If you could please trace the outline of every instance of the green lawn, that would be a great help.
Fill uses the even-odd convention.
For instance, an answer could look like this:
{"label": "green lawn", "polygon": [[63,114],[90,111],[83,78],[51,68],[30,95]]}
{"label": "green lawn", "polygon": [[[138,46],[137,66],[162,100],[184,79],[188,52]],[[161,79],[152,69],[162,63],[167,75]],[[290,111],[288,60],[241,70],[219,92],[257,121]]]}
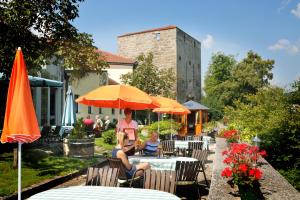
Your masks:
{"label": "green lawn", "polygon": [[115,144],[109,144],[105,143],[103,138],[96,138],[95,141],[95,145],[102,148],[107,151],[110,151],[114,148]]}
{"label": "green lawn", "polygon": [[[82,160],[78,159],[59,156],[50,156],[42,158],[38,158],[38,156],[36,156],[30,160],[23,159],[22,164],[22,188],[24,188],[40,182],[44,180],[50,179],[56,176],[66,175],[89,166],[95,164],[99,162],[99,158],[95,158],[88,160]],[[0,155],[0,197],[12,194],[17,191],[18,175],[17,169],[12,169],[12,159],[13,161],[12,153],[5,153]]]}

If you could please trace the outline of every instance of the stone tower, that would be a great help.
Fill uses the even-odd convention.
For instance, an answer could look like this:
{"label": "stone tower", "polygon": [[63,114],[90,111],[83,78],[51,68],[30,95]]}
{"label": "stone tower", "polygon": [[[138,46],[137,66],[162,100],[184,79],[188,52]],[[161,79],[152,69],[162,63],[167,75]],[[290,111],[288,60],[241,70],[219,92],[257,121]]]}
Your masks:
{"label": "stone tower", "polygon": [[142,53],[146,54],[152,52],[154,56],[153,64],[161,68],[173,68],[177,78],[175,88],[176,88],[177,100],[182,103],[190,99],[197,101],[200,101],[201,95],[201,43],[194,38],[175,26],[169,26],[165,27],[126,34],[118,36],[118,54],[128,58],[134,59]]}

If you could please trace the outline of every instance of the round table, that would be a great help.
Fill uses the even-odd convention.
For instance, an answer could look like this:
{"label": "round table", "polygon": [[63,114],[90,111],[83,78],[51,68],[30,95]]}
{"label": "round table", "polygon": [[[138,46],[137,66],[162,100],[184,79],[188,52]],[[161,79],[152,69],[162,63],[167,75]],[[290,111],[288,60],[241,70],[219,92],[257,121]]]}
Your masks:
{"label": "round table", "polygon": [[164,200],[177,200],[181,199],[174,195],[169,193],[156,190],[134,188],[114,187],[94,186],[76,186],[72,187],[48,190],[34,195],[29,198],[31,200],[71,200],[80,200],[84,199],[89,200],[111,200],[115,199],[118,200],[122,199],[135,200],[147,199]]}
{"label": "round table", "polygon": [[130,156],[129,159],[130,164],[136,165],[140,163],[146,162],[150,164],[151,168],[151,169],[160,170],[170,170],[175,171],[176,163],[176,161],[197,161],[197,159],[188,157],[178,157],[162,158],[152,157],[134,156]]}

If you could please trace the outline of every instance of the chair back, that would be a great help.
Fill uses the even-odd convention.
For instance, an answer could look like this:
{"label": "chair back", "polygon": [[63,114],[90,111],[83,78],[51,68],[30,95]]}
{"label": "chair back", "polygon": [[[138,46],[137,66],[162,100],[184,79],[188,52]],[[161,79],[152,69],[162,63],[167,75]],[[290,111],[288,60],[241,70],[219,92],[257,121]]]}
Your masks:
{"label": "chair back", "polygon": [[157,170],[153,170],[149,169],[144,172],[144,188],[147,189],[151,189],[158,190],[170,193],[175,194],[175,171]]}
{"label": "chair back", "polygon": [[197,181],[197,179],[200,167],[200,161],[177,161],[176,164],[175,173],[176,171],[176,183],[181,182],[189,182],[192,184]]}
{"label": "chair back", "polygon": [[119,158],[106,158],[108,159],[109,167],[111,168],[115,168],[119,169],[119,174],[118,178],[121,179],[125,179],[127,180],[126,172],[126,168],[122,162],[123,161]]}
{"label": "chair back", "polygon": [[194,135],[193,138],[194,141],[201,141],[202,140],[202,136],[198,136]]}
{"label": "chair back", "polygon": [[89,167],[87,171],[86,185],[93,186],[106,186],[113,187],[117,186],[117,180],[119,172],[119,169],[117,168],[97,168]]}
{"label": "chair back", "polygon": [[200,142],[188,142],[188,149],[191,150],[197,149],[200,150],[202,149],[202,145],[203,143],[199,141]]}
{"label": "chair back", "polygon": [[205,164],[206,160],[207,160],[208,154],[206,150],[204,150],[194,149],[192,153],[192,156],[191,157],[196,159],[202,163],[200,164]]}
{"label": "chair back", "polygon": [[173,140],[165,140],[161,142],[163,152],[174,152],[175,148],[175,141]]}

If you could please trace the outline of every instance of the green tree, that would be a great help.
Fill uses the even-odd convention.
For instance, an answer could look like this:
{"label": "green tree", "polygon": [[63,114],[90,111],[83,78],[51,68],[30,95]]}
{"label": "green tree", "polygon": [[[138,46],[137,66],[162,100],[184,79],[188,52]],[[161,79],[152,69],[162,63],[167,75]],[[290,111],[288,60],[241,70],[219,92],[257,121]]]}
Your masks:
{"label": "green tree", "polygon": [[140,54],[137,58],[138,65],[131,74],[131,72],[121,76],[121,79],[123,83],[131,85],[136,87],[142,90],[148,94],[156,96],[159,95],[167,97],[174,97],[175,95],[174,91],[175,79],[175,75],[174,70],[170,68],[168,69],[158,69],[158,67],[153,64],[153,54],[149,53],[148,55]]}
{"label": "green tree", "polygon": [[219,52],[212,56],[207,73],[205,77],[204,84],[204,88],[205,96],[202,102],[210,108],[209,113],[213,119],[219,119],[222,117],[225,104],[224,100],[228,99],[226,94],[224,93],[226,88],[228,87],[227,83],[231,78],[232,70],[236,63],[236,61],[233,56],[224,54]]}
{"label": "green tree", "polygon": [[[17,47],[21,47],[26,61],[27,67],[31,74],[34,74],[41,69],[41,66],[47,63],[54,55],[59,56],[63,56],[63,60],[67,62],[62,65],[64,66],[76,68],[74,75],[79,75],[78,71],[82,71],[88,69],[95,69],[95,67],[90,65],[91,63],[96,65],[98,71],[103,66],[103,62],[96,51],[90,36],[86,34],[80,34],[74,26],[70,22],[79,16],[78,11],[79,3],[84,0],[55,0],[51,1],[47,0],[2,0],[0,4],[0,72],[4,73],[7,80],[10,75],[13,61]],[[75,50],[79,52],[73,59]],[[79,51],[77,50],[84,47],[84,50]],[[83,69],[78,69],[80,65]]]}
{"label": "green tree", "polygon": [[245,99],[245,96],[249,94],[254,94],[261,88],[268,85],[273,76],[271,72],[274,64],[274,60],[264,59],[256,53],[249,51],[245,59],[237,63],[233,56],[227,56],[221,53],[218,53],[212,56],[212,60],[207,74],[204,81],[205,85],[204,90],[206,94],[203,102],[210,107],[214,112],[219,114],[212,118],[217,118],[222,116],[224,112],[224,108],[227,106],[235,106],[234,101],[239,100],[244,103]]}

